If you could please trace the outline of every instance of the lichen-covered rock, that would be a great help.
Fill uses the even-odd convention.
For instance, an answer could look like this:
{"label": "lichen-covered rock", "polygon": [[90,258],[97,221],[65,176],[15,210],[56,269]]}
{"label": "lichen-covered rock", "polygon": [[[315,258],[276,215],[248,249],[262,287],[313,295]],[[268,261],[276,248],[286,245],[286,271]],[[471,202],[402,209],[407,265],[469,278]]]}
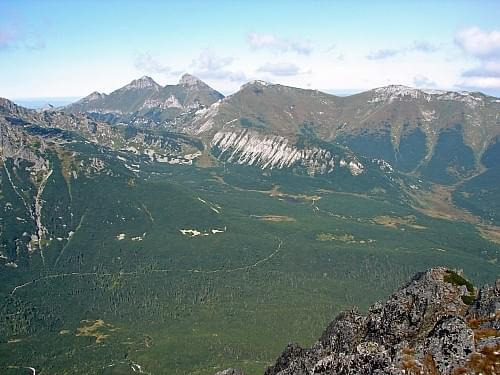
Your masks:
{"label": "lichen-covered rock", "polygon": [[315,351],[301,348],[300,346],[293,344],[289,344],[277,360],[274,366],[268,369],[265,373],[265,375],[274,375],[281,374],[279,375],[290,374],[305,375],[310,374],[310,370],[313,366],[317,359],[315,355]]}
{"label": "lichen-covered rock", "polygon": [[492,327],[498,330],[500,329],[500,317],[498,316],[500,311],[500,280],[497,281],[494,286],[485,285],[479,292],[478,297],[470,307],[468,313],[469,317],[473,318],[476,317],[483,317],[483,321],[479,324],[483,327]]}
{"label": "lichen-covered rock", "polygon": [[397,292],[384,304],[376,303],[369,311],[367,322],[367,337],[386,345],[393,345],[405,339],[411,341],[426,336],[440,318],[448,315],[463,314],[467,308],[461,298],[463,295],[467,295],[467,290],[444,281],[448,271],[442,268],[436,268],[417,275],[407,284]]}
{"label": "lichen-covered rock", "polygon": [[337,353],[354,351],[366,333],[366,317],[358,314],[356,310],[349,311],[340,313],[332,323],[326,329],[318,342],[315,346],[316,349],[327,352],[329,351]]}
{"label": "lichen-covered rock", "polygon": [[444,318],[438,322],[424,342],[419,354],[424,359],[426,354],[432,356],[435,366],[440,373],[446,374],[453,373],[454,370],[465,365],[467,357],[474,352],[474,344],[473,331],[462,318],[454,316],[452,317]]}
{"label": "lichen-covered rock", "polygon": [[[384,303],[376,302],[365,317],[354,310],[341,313],[327,328],[316,344],[308,350],[291,343],[273,365],[267,369],[266,375],[319,374],[329,375],[380,374],[495,374],[500,373],[500,333],[498,329],[500,314],[500,280],[493,286],[486,286],[475,296],[473,287],[458,271],[451,271],[440,267],[418,274]],[[473,299],[472,305],[468,306],[469,299]]]}

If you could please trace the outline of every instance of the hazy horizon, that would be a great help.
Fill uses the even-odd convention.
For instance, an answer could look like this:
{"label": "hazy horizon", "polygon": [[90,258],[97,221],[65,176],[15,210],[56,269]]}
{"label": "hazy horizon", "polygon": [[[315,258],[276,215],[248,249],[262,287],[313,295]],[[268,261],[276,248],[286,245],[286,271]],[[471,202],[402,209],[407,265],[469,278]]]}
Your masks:
{"label": "hazy horizon", "polygon": [[[49,104],[55,107],[61,107],[75,102],[90,94],[89,92],[88,94],[77,96],[62,96],[56,97],[52,96],[46,97],[29,97],[7,98],[17,104],[27,108],[36,109],[42,108]],[[356,89],[344,89],[318,90],[333,95],[345,97],[366,91],[376,88],[374,87],[370,88],[354,90]],[[237,90],[233,92],[220,92],[225,96],[233,95]],[[500,97],[500,91],[496,94],[489,94],[482,92],[484,94],[496,97]],[[422,87],[416,89],[427,90],[435,89],[439,91],[439,88],[426,88]],[[113,90],[105,93],[110,94]],[[176,84],[174,82],[166,84]],[[126,84],[116,88],[118,89]],[[275,82],[276,84],[280,84],[279,82]],[[217,90],[214,86],[213,88]]]}

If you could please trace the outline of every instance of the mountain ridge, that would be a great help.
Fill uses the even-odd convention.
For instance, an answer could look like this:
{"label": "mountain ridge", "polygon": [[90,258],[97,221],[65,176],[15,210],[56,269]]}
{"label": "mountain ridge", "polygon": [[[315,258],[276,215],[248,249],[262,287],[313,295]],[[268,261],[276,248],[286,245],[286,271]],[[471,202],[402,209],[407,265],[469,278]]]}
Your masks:
{"label": "mountain ridge", "polygon": [[152,121],[153,123],[159,121],[172,120],[183,113],[209,106],[224,96],[216,91],[194,76],[186,74],[181,77],[178,84],[161,86],[148,76],[143,76],[108,94],[94,92],[76,102],[61,108],[65,112],[72,113],[87,112],[93,114],[98,119],[112,120],[116,122],[126,122],[135,121],[136,123]]}
{"label": "mountain ridge", "polygon": [[[493,223],[500,223],[500,214],[485,202],[485,197],[494,202],[499,201],[500,191],[497,175],[500,167],[488,161],[497,157],[500,141],[500,100],[480,93],[424,90],[398,85],[384,86],[346,97],[335,96],[315,90],[301,89],[263,81],[251,81],[245,84],[234,94],[224,97],[192,75],[184,74],[178,84],[159,87],[150,77],[142,77],[108,95],[95,93],[79,101],[85,105],[79,108],[77,103],[62,110],[77,115],[82,111],[97,123],[184,134],[200,143],[197,150],[190,150],[183,155],[201,152],[200,160],[244,164],[269,169],[275,168],[302,169],[308,173],[331,172],[332,164],[352,166],[351,173],[358,173],[357,160],[343,157],[330,157],[334,148],[337,155],[344,155],[344,149],[359,157],[385,164],[411,177],[453,188],[453,201]],[[161,150],[153,151],[146,145],[138,147],[133,145],[133,149],[141,149],[150,155],[159,151],[158,158],[164,160],[167,156]],[[122,108],[98,106],[113,102],[118,103]]]}

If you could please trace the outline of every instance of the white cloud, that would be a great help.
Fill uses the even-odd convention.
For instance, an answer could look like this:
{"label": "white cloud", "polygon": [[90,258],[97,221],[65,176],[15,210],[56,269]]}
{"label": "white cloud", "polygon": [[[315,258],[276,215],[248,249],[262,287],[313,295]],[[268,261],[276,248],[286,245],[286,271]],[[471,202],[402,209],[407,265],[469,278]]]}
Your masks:
{"label": "white cloud", "polygon": [[232,57],[222,57],[217,55],[209,49],[205,49],[197,58],[192,61],[191,66],[194,70],[195,75],[203,79],[209,79],[226,80],[238,82],[242,82],[246,80],[246,77],[244,73],[239,71],[233,71],[230,67],[234,60]]}
{"label": "white cloud", "polygon": [[15,33],[14,33],[10,30],[5,28],[1,28],[3,29],[0,29],[0,50],[5,49],[11,46],[13,42],[15,42],[17,38],[16,37]]}
{"label": "white cloud", "polygon": [[296,75],[301,74],[299,66],[291,63],[267,63],[257,69],[257,72],[269,73],[276,76],[292,76]]}
{"label": "white cloud", "polygon": [[414,41],[412,45],[409,48],[409,50],[417,51],[426,53],[430,53],[435,52],[439,50],[439,47],[429,42],[425,41]]}
{"label": "white cloud", "polygon": [[169,75],[174,74],[176,75],[180,72],[174,72],[172,67],[166,65],[161,63],[150,55],[149,53],[144,53],[137,56],[134,63],[135,68],[142,72],[153,73],[165,74]]}
{"label": "white cloud", "polygon": [[416,87],[421,88],[432,88],[436,87],[436,83],[427,77],[423,75],[417,75],[413,78],[413,82]]}
{"label": "white cloud", "polygon": [[459,84],[460,87],[470,88],[485,89],[496,89],[500,88],[500,77],[486,77],[474,76],[476,77],[471,77],[463,79]]}
{"label": "white cloud", "polygon": [[247,40],[251,48],[256,49],[266,49],[275,52],[283,53],[288,52],[294,52],[298,54],[305,55],[310,55],[313,49],[311,44],[309,41],[301,40],[294,40],[287,38],[281,38],[273,34],[251,33],[247,35]]}
{"label": "white cloud", "polygon": [[305,41],[295,41],[290,44],[290,50],[294,51],[300,54],[307,55],[308,55],[313,51],[312,47],[310,43]]}
{"label": "white cloud", "polygon": [[367,59],[372,60],[380,60],[385,59],[412,52],[429,53],[437,52],[439,48],[435,45],[426,41],[412,41],[414,42],[410,45],[395,49],[380,49],[372,51],[366,56]]}
{"label": "white cloud", "polygon": [[11,26],[0,26],[0,51],[9,49],[24,48],[28,50],[40,50],[45,48],[46,44],[41,35],[37,32],[29,31],[19,32],[15,27]]}
{"label": "white cloud", "polygon": [[402,53],[402,50],[392,49],[380,49],[375,51],[371,51],[366,57],[367,59],[372,60],[377,60],[384,59],[396,56],[397,55]]}
{"label": "white cloud", "polygon": [[492,61],[484,61],[481,65],[465,71],[462,75],[464,77],[500,77],[500,62]]}
{"label": "white cloud", "polygon": [[467,53],[477,57],[484,58],[500,56],[500,31],[483,32],[479,27],[472,27],[461,30],[457,33],[455,39],[456,44],[460,47]]}

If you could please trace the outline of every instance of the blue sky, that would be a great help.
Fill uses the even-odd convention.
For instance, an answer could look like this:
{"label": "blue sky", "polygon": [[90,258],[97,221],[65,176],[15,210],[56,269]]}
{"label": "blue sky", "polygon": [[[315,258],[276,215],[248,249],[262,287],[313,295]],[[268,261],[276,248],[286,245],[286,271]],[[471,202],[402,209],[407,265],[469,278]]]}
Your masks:
{"label": "blue sky", "polygon": [[162,85],[175,83],[183,72],[195,74],[215,88],[227,94],[235,91],[247,80],[261,79],[283,84],[332,92],[360,91],[389,84],[402,84],[419,87],[458,90],[477,90],[500,96],[500,1],[205,1],[44,1],[0,0],[0,96],[13,99],[22,98],[84,96],[95,90],[107,93],[143,75],[149,75]]}

